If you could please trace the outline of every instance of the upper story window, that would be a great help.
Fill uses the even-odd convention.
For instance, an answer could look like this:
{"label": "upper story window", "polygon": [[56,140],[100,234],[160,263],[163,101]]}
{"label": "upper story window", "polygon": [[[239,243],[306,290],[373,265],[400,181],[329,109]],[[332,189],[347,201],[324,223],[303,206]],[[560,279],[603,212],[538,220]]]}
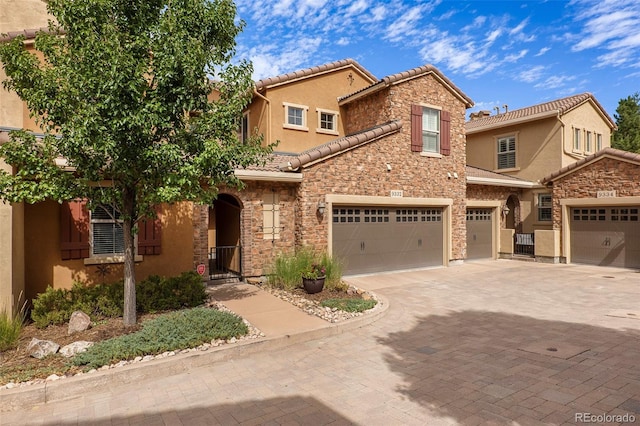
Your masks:
{"label": "upper story window", "polygon": [[122,255],[124,252],[124,239],[122,223],[120,212],[111,205],[100,205],[91,211],[91,239],[92,255]]}
{"label": "upper story window", "polygon": [[538,221],[552,221],[552,194],[538,194]]}
{"label": "upper story window", "polygon": [[287,103],[283,103],[285,110],[285,120],[284,127],[290,129],[303,130],[308,131],[307,122],[307,114],[308,106]]}
{"label": "upper story window", "polygon": [[575,128],[574,127],[573,144],[573,150],[576,151],[580,151],[581,147],[581,129]]}
{"label": "upper story window", "polygon": [[602,134],[596,134],[596,150],[599,151],[602,149],[603,149],[602,138]]}
{"label": "upper story window", "polygon": [[250,133],[249,112],[247,112],[242,115],[241,129],[240,142],[245,143],[250,136]]}
{"label": "upper story window", "polygon": [[317,108],[318,118],[318,126],[316,130],[319,133],[324,133],[328,134],[337,135],[338,133],[338,112],[334,111]]}
{"label": "upper story window", "polygon": [[422,156],[429,157],[438,157],[451,155],[451,113],[437,108],[415,104],[411,106],[411,152],[420,152]]}
{"label": "upper story window", "polygon": [[497,169],[508,169],[516,167],[516,137],[513,135],[509,136],[503,137],[498,138],[497,143]]}
{"label": "upper story window", "polygon": [[592,136],[592,132],[588,131],[586,133],[585,147],[585,151],[588,152],[592,152],[593,145]]}
{"label": "upper story window", "polygon": [[422,108],[422,148],[423,152],[440,153],[440,110],[424,107]]}

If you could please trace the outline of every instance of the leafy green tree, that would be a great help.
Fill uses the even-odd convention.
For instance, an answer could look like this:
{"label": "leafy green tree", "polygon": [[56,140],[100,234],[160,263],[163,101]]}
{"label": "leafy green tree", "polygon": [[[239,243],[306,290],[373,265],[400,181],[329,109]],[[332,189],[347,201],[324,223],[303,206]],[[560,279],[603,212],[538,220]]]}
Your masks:
{"label": "leafy green tree", "polygon": [[613,135],[612,147],[623,150],[633,152],[640,153],[640,93],[636,92],[635,94],[626,98],[620,100],[614,116],[618,128]]}
{"label": "leafy green tree", "polygon": [[[48,0],[48,12],[56,19],[50,22],[49,30],[36,35],[35,46],[41,57],[24,49],[22,37],[0,44],[0,58],[7,76],[4,87],[16,92],[26,104],[45,134],[43,141],[24,131],[13,132],[10,141],[0,148],[0,154],[16,173],[0,173],[0,200],[33,203],[49,199],[60,201],[86,197],[92,207],[111,204],[121,215],[124,238],[125,325],[136,324],[134,256],[134,236],[139,220],[153,216],[153,205],[184,200],[212,203],[221,184],[240,186],[241,182],[233,174],[233,169],[261,162],[272,147],[263,148],[257,136],[242,144],[237,137],[241,113],[252,95],[251,64],[244,61],[233,61],[237,36],[245,24],[236,20],[236,8],[232,0]],[[214,89],[220,93],[215,101],[207,99]]]}

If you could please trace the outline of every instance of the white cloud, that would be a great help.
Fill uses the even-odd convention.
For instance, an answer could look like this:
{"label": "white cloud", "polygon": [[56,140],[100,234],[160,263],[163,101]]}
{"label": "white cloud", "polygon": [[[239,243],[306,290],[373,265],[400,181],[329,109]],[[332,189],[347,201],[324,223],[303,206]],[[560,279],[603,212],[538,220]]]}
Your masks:
{"label": "white cloud", "polygon": [[534,87],[538,89],[542,89],[546,90],[559,88],[563,86],[568,82],[575,80],[575,76],[560,75],[555,76],[548,77],[548,78],[542,82],[535,85]]}
{"label": "white cloud", "polygon": [[538,57],[543,55],[551,49],[548,47],[544,47],[540,49],[534,56]]}
{"label": "white cloud", "polygon": [[506,55],[504,61],[508,63],[516,62],[520,59],[524,57],[525,57],[528,52],[527,48],[520,51],[520,52],[513,54]]}
{"label": "white cloud", "polygon": [[527,83],[531,83],[540,80],[542,77],[542,73],[545,71],[546,67],[542,65],[537,65],[532,67],[525,71],[520,72],[518,75],[518,79]]}
{"label": "white cloud", "polygon": [[405,38],[413,36],[418,33],[417,27],[425,9],[425,5],[419,5],[409,9],[387,27],[385,38],[391,41],[398,42]]}

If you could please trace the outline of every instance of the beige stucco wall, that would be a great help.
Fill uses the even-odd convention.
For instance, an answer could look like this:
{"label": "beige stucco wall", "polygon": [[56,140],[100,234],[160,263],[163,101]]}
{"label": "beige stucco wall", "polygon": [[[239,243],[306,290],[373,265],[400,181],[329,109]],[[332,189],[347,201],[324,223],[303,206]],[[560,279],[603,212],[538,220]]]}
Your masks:
{"label": "beige stucco wall", "polygon": [[[587,102],[563,115],[562,120],[564,124],[564,147],[561,167],[564,167],[586,156],[596,152],[596,134],[602,134],[602,148],[610,147],[611,129],[605,121],[599,111],[591,102]],[[574,133],[575,128],[580,129],[581,135],[581,149],[576,151],[573,147]],[[586,131],[593,133],[592,146],[591,150],[586,150]]]}
{"label": "beige stucco wall", "polygon": [[0,33],[7,33],[11,31],[20,31],[24,29],[33,29],[47,26],[47,18],[46,3],[41,0],[0,0]]}
{"label": "beige stucco wall", "polygon": [[[351,66],[326,73],[266,89],[262,95],[268,98],[268,102],[256,95],[249,109],[249,124],[252,131],[257,127],[258,133],[264,135],[265,143],[280,142],[275,150],[286,152],[300,152],[330,141],[344,135],[343,121],[344,117],[338,105],[338,97],[355,92],[370,85],[371,81],[363,76],[355,67]],[[308,107],[306,114],[307,119],[306,126],[307,130],[290,129],[285,127],[286,112],[285,103]],[[337,134],[328,134],[317,131],[319,124],[319,115],[318,108],[339,113]],[[270,122],[270,131],[267,130]]]}
{"label": "beige stucco wall", "polygon": [[557,230],[535,230],[535,254],[536,258],[541,257],[545,258],[558,259],[560,255],[560,232]]}
{"label": "beige stucco wall", "polygon": [[[560,122],[555,117],[547,119],[489,130],[483,132],[467,134],[467,160],[469,165],[506,174],[535,182],[547,175],[561,168],[561,157],[562,127]],[[516,139],[516,167],[512,169],[497,169],[497,141],[499,137],[515,135]]]}
{"label": "beige stucco wall", "polygon": [[[32,205],[25,205],[25,247],[27,295],[30,300],[49,286],[56,288],[70,288],[75,280],[89,284],[118,281],[123,278],[122,263],[113,263],[102,265],[88,264],[82,259],[62,261],[60,253],[60,205],[53,200]],[[162,246],[160,255],[146,255],[141,262],[136,263],[136,279],[141,280],[150,275],[172,276],[194,268],[194,242],[193,209],[191,203],[179,203],[171,206],[164,206],[159,215],[162,223]]]}

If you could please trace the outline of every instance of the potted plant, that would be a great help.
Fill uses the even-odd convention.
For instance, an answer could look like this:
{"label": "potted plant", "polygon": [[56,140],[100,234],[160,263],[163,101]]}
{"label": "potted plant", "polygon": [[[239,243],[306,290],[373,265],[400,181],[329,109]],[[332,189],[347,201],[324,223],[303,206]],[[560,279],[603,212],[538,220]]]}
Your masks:
{"label": "potted plant", "polygon": [[303,286],[307,293],[312,294],[317,293],[322,291],[324,286],[326,275],[326,268],[322,265],[314,262],[311,266],[305,269],[302,274],[303,282]]}

